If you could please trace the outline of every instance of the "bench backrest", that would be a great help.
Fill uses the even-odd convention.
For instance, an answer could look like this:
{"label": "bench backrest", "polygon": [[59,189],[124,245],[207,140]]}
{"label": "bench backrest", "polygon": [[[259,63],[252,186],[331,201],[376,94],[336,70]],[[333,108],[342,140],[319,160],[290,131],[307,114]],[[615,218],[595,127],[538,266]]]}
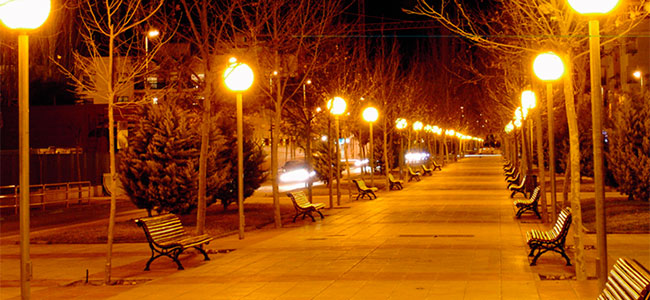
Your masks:
{"label": "bench backrest", "polygon": [[292,202],[296,207],[301,208],[303,209],[308,207],[311,206],[311,205],[303,191],[297,191],[293,192],[288,192],[287,195],[292,201]]}
{"label": "bench backrest", "polygon": [[423,164],[422,167],[423,170],[426,171],[431,171],[431,169],[427,168],[426,165]]}
{"label": "bench backrest", "polygon": [[650,272],[634,259],[622,257],[617,260],[609,274],[605,287],[597,299],[647,299],[650,292]]}
{"label": "bench backrest", "polygon": [[412,175],[416,175],[416,174],[410,166],[408,168],[409,173]]}
{"label": "bench backrest", "polygon": [[369,189],[366,185],[364,180],[362,179],[353,179],[353,181],[356,185],[358,189],[363,190]]}
{"label": "bench backrest", "polygon": [[571,208],[567,207],[561,211],[553,228],[551,231],[552,236],[554,241],[564,240],[568,234],[569,229],[572,221],[572,215]]}
{"label": "bench backrest", "polygon": [[538,201],[540,198],[540,186],[536,186],[534,190],[529,199],[529,200],[531,203],[538,202]]}
{"label": "bench backrest", "polygon": [[393,173],[389,173],[388,176],[388,178],[390,182],[396,182],[396,181],[393,175],[391,174]]}
{"label": "bench backrest", "polygon": [[149,242],[159,245],[168,243],[179,239],[186,235],[179,218],[173,214],[165,214],[151,217],[136,219],[135,222],[144,229],[147,238]]}

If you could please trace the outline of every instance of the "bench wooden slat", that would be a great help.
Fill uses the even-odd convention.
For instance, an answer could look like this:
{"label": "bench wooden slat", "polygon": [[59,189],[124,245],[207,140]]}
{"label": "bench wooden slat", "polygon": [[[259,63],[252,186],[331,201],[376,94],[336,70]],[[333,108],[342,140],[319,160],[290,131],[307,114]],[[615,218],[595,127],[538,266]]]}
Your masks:
{"label": "bench wooden slat", "polygon": [[619,299],[628,300],[626,299],[636,300],[647,299],[648,294],[650,291],[650,272],[643,266],[633,259],[629,258],[621,257],[617,261],[613,266],[609,273],[605,287],[597,299]]}

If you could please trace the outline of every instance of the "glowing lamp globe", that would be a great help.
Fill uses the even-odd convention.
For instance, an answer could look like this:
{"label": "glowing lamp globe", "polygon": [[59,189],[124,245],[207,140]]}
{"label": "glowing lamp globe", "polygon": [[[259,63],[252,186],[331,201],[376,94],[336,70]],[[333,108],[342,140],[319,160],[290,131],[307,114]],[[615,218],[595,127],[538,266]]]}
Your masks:
{"label": "glowing lamp globe", "polygon": [[530,90],[526,90],[522,92],[521,97],[522,108],[526,109],[524,110],[529,110],[535,108],[536,104],[536,97],[534,92]]}
{"label": "glowing lamp globe", "polygon": [[617,0],[568,0],[569,5],[576,11],[581,14],[603,14],[607,13],[616,7],[619,1]]}
{"label": "glowing lamp globe", "polygon": [[224,81],[226,85],[231,91],[240,92],[246,91],[252,84],[254,80],[254,74],[251,68],[247,64],[235,62],[234,63],[231,59],[231,63],[225,71],[223,75]]}
{"label": "glowing lamp globe", "polygon": [[515,119],[513,123],[516,128],[520,128],[522,126],[521,119]]}
{"label": "glowing lamp globe", "polygon": [[343,98],[339,97],[333,97],[335,98],[329,100],[327,103],[327,107],[331,114],[336,115],[340,115],[344,113],[347,105],[345,100]]}
{"label": "glowing lamp globe", "polygon": [[405,129],[408,125],[408,123],[406,119],[402,118],[398,118],[396,121],[396,128],[400,130]]}
{"label": "glowing lamp globe", "polygon": [[517,109],[515,111],[515,120],[521,120],[523,116],[522,113],[522,107],[517,107]]}
{"label": "glowing lamp globe", "polygon": [[633,76],[637,79],[640,79],[642,74],[641,71],[638,70],[633,72]]}
{"label": "glowing lamp globe", "polygon": [[372,107],[367,107],[363,112],[363,117],[365,121],[370,122],[375,122],[378,118],[378,112],[376,108]]}
{"label": "glowing lamp globe", "polygon": [[553,52],[546,52],[538,55],[535,59],[533,63],[533,69],[536,76],[540,79],[544,81],[553,81],[559,79],[563,75],[564,71],[564,65],[562,59]]}
{"label": "glowing lamp globe", "polygon": [[47,18],[50,12],[51,5],[50,0],[14,0],[12,1],[1,1],[4,3],[0,3],[0,20],[8,27],[12,29],[35,29],[41,26]]}
{"label": "glowing lamp globe", "polygon": [[413,123],[413,130],[418,131],[422,129],[423,127],[423,123],[419,121],[417,121]]}

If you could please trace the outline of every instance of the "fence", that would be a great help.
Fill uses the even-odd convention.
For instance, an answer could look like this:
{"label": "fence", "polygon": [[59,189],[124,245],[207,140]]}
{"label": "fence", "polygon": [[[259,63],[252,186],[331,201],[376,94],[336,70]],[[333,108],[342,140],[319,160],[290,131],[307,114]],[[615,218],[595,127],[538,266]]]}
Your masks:
{"label": "fence", "polygon": [[[47,204],[65,203],[68,208],[71,202],[76,201],[80,204],[85,199],[89,205],[92,192],[90,181],[82,181],[80,182],[54,183],[46,184],[30,185],[30,207],[40,207],[44,210]],[[0,186],[0,209],[9,208],[13,208],[14,213],[17,214],[19,205],[19,185],[8,185],[6,186]]]}

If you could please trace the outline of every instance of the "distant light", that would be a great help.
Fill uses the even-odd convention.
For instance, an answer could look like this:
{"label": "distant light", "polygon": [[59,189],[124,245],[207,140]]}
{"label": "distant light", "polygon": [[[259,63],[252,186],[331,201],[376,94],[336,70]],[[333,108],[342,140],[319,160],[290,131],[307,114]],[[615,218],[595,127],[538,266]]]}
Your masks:
{"label": "distant light", "polygon": [[406,119],[402,118],[398,118],[396,121],[396,128],[400,130],[401,130],[407,127],[408,125],[408,123]]}
{"label": "distant light", "polygon": [[158,104],[158,98],[157,97],[153,97],[152,100],[153,104]]}
{"label": "distant light", "polygon": [[633,76],[638,79],[640,79],[642,74],[643,73],[639,70],[637,70],[633,72]]}
{"label": "distant light", "polygon": [[413,123],[413,130],[418,131],[422,129],[423,127],[423,123],[419,121],[417,121]]}
{"label": "distant light", "polygon": [[372,107],[367,107],[363,112],[363,118],[368,122],[374,122],[377,120],[378,116],[378,112],[376,108]]}
{"label": "distant light", "polygon": [[306,169],[297,169],[287,172],[286,172],[280,175],[280,181],[285,182],[303,182],[314,176],[316,174],[313,170],[310,174]]}
{"label": "distant light", "polygon": [[536,97],[534,92],[530,90],[526,90],[522,92],[521,96],[521,100],[522,108],[524,108],[528,110],[532,109],[536,107]]}
{"label": "distant light", "polygon": [[326,142],[328,139],[329,138],[325,135],[322,135],[321,137],[321,141]]}
{"label": "distant light", "polygon": [[316,110],[316,112],[321,112],[322,111],[321,107],[317,107]]}
{"label": "distant light", "polygon": [[312,82],[309,78],[306,83],[307,84],[311,84]]}
{"label": "distant light", "polygon": [[153,38],[158,36],[160,34],[159,30],[155,29],[152,29],[148,31],[148,34],[149,38]]}

